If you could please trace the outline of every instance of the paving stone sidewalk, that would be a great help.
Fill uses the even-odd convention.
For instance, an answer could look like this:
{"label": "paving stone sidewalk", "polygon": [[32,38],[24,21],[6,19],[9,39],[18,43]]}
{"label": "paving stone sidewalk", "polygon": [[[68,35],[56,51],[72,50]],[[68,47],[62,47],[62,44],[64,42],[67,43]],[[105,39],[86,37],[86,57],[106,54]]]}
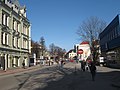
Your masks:
{"label": "paving stone sidewalk", "polygon": [[17,73],[25,72],[39,69],[45,66],[41,65],[35,65],[37,66],[26,67],[25,69],[23,68],[17,68],[9,69],[5,71],[4,70],[0,70],[0,76],[9,75]]}
{"label": "paving stone sidewalk", "polygon": [[[120,90],[120,72],[117,73],[113,75],[115,75],[114,78],[113,83],[112,81],[111,86],[117,88],[117,90]],[[77,64],[72,65],[72,68],[73,68],[75,73],[75,70],[78,74],[79,69],[81,71],[80,67],[80,63],[75,63]],[[97,67],[99,70],[98,69],[98,73],[100,69],[101,71],[102,69],[102,67],[98,66]],[[71,65],[69,65],[70,63],[64,66],[65,67],[70,67]],[[107,67],[109,68],[106,67],[103,67],[103,69],[107,68],[106,71],[107,70],[111,68]],[[120,71],[119,69],[115,69],[113,68],[111,69],[116,70]],[[103,70],[103,71],[104,71],[105,70]]]}
{"label": "paving stone sidewalk", "polygon": [[[48,66],[44,66],[36,65],[38,66],[34,66],[26,68],[27,69],[20,68],[8,70],[5,72],[6,71],[1,71],[0,69],[0,78],[2,76],[15,74],[16,73],[25,72],[29,71],[28,72],[33,70],[37,70],[41,68],[42,69],[44,67],[50,67]],[[77,77],[75,78],[78,79],[78,77],[81,77],[79,75],[80,71],[79,73],[79,70],[81,70],[80,67],[80,63],[76,64],[78,63],[71,64],[73,63],[68,63],[64,65],[64,68],[70,68],[68,67],[73,68],[73,72],[75,72],[77,70],[78,73],[76,74],[79,76]],[[116,89],[120,90],[120,78],[118,74],[116,77],[116,80],[111,84],[112,86],[118,88]],[[88,76],[87,74],[86,76]],[[100,68],[101,68],[101,67],[100,66]],[[104,68],[103,67],[103,69],[104,69]],[[75,86],[76,86],[76,85],[75,84]]]}

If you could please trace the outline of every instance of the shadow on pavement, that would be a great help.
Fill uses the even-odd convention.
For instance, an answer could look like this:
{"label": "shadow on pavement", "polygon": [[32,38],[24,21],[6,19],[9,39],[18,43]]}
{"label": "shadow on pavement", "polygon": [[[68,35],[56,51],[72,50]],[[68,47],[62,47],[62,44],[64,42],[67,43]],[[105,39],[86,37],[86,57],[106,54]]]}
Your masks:
{"label": "shadow on pavement", "polygon": [[[76,71],[72,69],[66,68],[62,69],[64,70],[58,70],[54,73],[52,73],[50,77],[44,78],[44,84],[39,82],[41,82],[41,79],[38,79],[37,77],[36,82],[41,84],[38,85],[40,86],[38,86],[34,89],[29,89],[32,90],[120,90],[119,84],[118,86],[116,85],[115,84],[120,82],[120,71],[114,71],[106,72],[102,72],[98,71],[96,75],[95,81],[92,81],[90,72],[88,71],[83,72],[79,70]],[[58,78],[59,76],[59,80]]]}

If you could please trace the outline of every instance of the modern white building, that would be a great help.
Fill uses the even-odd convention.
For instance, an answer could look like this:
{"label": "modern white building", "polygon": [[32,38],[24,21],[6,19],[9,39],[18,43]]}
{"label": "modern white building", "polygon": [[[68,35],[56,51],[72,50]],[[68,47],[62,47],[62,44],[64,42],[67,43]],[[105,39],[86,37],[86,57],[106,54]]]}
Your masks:
{"label": "modern white building", "polygon": [[2,70],[7,70],[9,68],[18,67],[22,67],[22,63],[23,61],[25,62],[25,66],[28,66],[29,64],[29,54],[31,51],[31,35],[30,30],[31,26],[29,20],[27,19],[26,12],[26,7],[24,6],[20,6],[19,1],[17,0],[0,0],[0,67],[4,69]]}

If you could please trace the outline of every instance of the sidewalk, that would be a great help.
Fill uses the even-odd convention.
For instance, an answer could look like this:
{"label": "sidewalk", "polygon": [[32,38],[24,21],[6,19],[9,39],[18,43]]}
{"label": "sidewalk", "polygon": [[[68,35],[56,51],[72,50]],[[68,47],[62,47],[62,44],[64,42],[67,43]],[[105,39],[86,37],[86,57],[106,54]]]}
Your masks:
{"label": "sidewalk", "polygon": [[22,68],[17,68],[9,69],[5,71],[4,70],[0,70],[0,76],[7,75],[9,75],[22,72],[26,71],[30,71],[39,69],[44,66],[42,65],[36,65],[34,66],[24,68],[26,69]]}
{"label": "sidewalk", "polygon": [[[37,70],[43,67],[47,67],[47,65],[37,65],[33,66],[24,68],[26,69],[22,68],[17,68],[7,69],[6,71],[2,70],[0,70],[0,76],[9,75],[17,73],[24,72],[28,71]],[[71,66],[71,65],[68,64],[70,63],[66,64],[65,63],[65,68],[67,66]],[[75,68],[75,66],[72,66],[73,67],[71,68]],[[55,63],[54,65],[56,65]],[[53,66],[52,64],[51,66]]]}
{"label": "sidewalk", "polygon": [[114,80],[111,85],[114,87],[115,87],[119,90],[120,90],[120,78],[119,73],[114,79]]}
{"label": "sidewalk", "polygon": [[[104,83],[105,85],[109,85],[106,83],[110,83],[110,86],[114,87],[119,90],[120,88],[120,80],[119,73],[113,74],[111,73],[113,73],[115,72],[109,73],[109,72],[112,72],[107,69],[111,69],[112,68],[100,67],[98,68],[98,72],[95,83],[91,81],[92,80],[88,77],[90,77],[90,73],[86,71],[87,72],[82,72],[80,68],[80,63],[76,64],[78,63],[66,63],[64,66],[63,70],[66,74],[66,72],[69,74],[70,71],[70,75],[67,75],[65,76],[67,77],[62,80],[64,81],[68,79],[68,81],[66,83],[70,84],[68,85],[71,89],[72,87],[74,88],[81,88],[83,84],[85,84],[89,86],[87,87],[82,87],[84,88],[88,88],[90,86],[91,89],[92,87],[89,85],[94,85],[93,90],[95,90],[94,88],[97,88],[97,84],[99,87],[100,85],[102,86],[103,85],[104,87]],[[28,72],[40,69],[52,67],[52,66],[56,65],[55,63],[54,65],[48,66],[44,66],[40,65],[42,66],[38,65],[29,67],[25,69],[21,68],[9,70],[5,71],[7,72],[3,71],[0,71],[0,77],[6,75],[4,76],[15,74],[24,72]],[[110,78],[112,77],[109,77],[109,74],[110,74],[110,76],[112,76],[113,75],[114,79],[112,79]],[[109,80],[109,78],[112,80],[113,81],[111,82],[107,81]],[[58,85],[60,81],[61,83],[61,79],[58,83]],[[101,89],[103,87],[100,87],[100,89],[99,90]],[[76,73],[73,72],[77,71],[76,72]],[[101,85],[101,82],[103,84]],[[69,80],[72,79],[71,81]],[[54,82],[53,84],[55,84]],[[79,89],[75,89],[77,90]],[[67,68],[69,69],[66,69]],[[105,71],[107,72],[104,72]],[[74,74],[71,74],[72,73]]]}
{"label": "sidewalk", "polygon": [[[117,90],[120,90],[120,75],[119,77],[120,74],[118,73],[112,75],[115,75],[113,76],[114,78],[111,83],[111,86],[117,88]],[[73,63],[71,63],[68,64],[63,67],[70,67],[74,69],[75,72],[77,69],[77,73],[79,75],[81,75],[81,71],[80,73],[78,70],[80,70],[80,63],[72,65],[69,65]],[[99,69],[98,72],[99,74],[99,71],[103,70],[101,71],[105,71],[102,69],[101,70],[100,68],[102,67],[99,66],[97,66],[97,69],[99,67],[99,68],[100,70]],[[84,71],[84,76],[85,74],[86,73],[86,77],[87,75],[88,77],[87,72],[85,72]],[[100,79],[98,78],[97,78],[98,80]],[[106,67],[105,66],[105,68],[106,68]],[[109,67],[108,66],[108,68],[109,68]],[[111,69],[111,68],[110,67],[110,69]],[[75,69],[76,69],[76,70],[75,71]],[[114,72],[113,71],[113,73],[114,73]],[[116,74],[117,74],[117,75],[116,76]],[[104,78],[104,75],[103,76]],[[79,78],[78,77],[78,79],[79,79]]]}

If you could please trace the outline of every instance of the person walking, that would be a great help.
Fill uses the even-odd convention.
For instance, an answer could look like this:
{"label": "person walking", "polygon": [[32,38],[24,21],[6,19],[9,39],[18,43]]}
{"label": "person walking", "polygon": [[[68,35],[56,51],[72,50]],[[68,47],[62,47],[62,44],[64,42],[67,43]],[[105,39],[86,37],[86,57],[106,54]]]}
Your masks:
{"label": "person walking", "polygon": [[64,62],[65,61],[61,60],[61,69],[63,69]]}
{"label": "person walking", "polygon": [[96,68],[95,63],[91,62],[91,65],[88,67],[90,67],[91,77],[92,75],[92,80],[95,81],[96,72]]}
{"label": "person walking", "polygon": [[85,67],[86,63],[84,59],[82,62],[81,60],[81,68],[83,72],[85,71]]}
{"label": "person walking", "polygon": [[87,72],[89,68],[89,65],[87,61],[86,62],[86,68]]}
{"label": "person walking", "polygon": [[25,62],[24,59],[22,65],[25,70]]}

